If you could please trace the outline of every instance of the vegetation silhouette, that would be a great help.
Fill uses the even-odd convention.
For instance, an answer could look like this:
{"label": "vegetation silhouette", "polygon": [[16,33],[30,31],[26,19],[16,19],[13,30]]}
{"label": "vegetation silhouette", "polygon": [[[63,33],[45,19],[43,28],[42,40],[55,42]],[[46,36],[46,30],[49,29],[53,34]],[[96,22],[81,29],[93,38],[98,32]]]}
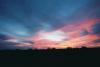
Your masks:
{"label": "vegetation silhouette", "polygon": [[[87,54],[85,53],[89,54],[87,53],[91,54],[89,53],[93,54],[91,53],[95,54],[99,52],[100,50],[99,46],[98,48],[87,48],[83,46],[82,48],[69,48],[71,47],[64,49],[56,49],[54,48],[50,49],[52,48],[44,49],[39,49],[41,50],[37,49],[33,49],[23,50],[18,49],[14,50],[0,50],[0,55],[4,55],[8,54],[11,55],[9,54],[14,55],[12,54],[17,55],[24,55],[22,54],[29,55],[27,54],[31,55],[29,54],[34,55],[39,55],[37,54],[42,55],[43,54],[47,55],[54,54],[54,55],[59,54],[60,55],[73,54],[73,55],[76,54]],[[50,54],[48,54],[48,53],[49,53]]]}

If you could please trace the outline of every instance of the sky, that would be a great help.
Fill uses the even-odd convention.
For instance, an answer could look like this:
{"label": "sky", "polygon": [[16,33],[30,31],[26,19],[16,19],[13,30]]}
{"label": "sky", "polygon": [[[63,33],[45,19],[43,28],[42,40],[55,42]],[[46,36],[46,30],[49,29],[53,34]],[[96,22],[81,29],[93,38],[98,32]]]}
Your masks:
{"label": "sky", "polygon": [[100,47],[100,0],[0,0],[0,49],[44,49],[51,48],[62,49],[70,47],[73,48],[80,48],[84,46],[89,48]]}

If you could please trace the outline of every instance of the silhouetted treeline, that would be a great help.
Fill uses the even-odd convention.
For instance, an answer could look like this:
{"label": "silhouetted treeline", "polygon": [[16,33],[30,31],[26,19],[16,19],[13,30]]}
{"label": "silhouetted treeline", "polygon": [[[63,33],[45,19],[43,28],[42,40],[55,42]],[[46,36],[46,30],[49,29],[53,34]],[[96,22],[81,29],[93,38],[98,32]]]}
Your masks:
{"label": "silhouetted treeline", "polygon": [[[87,63],[91,61],[92,62],[97,62],[95,61],[99,60],[100,56],[100,48],[88,48],[84,47],[82,48],[78,49],[80,48],[71,49],[73,48],[61,49],[53,49],[55,48],[51,49],[48,49],[47,50],[45,49],[38,50],[38,49],[31,50],[33,49],[25,50],[18,50],[20,49],[14,50],[1,50],[0,53],[0,62],[1,60],[0,64],[1,64],[5,65],[5,61],[7,62],[6,66],[8,64],[9,66],[9,63],[12,65],[16,63],[20,63],[19,64],[24,66],[28,64],[29,65],[30,65],[30,61],[34,66],[38,66],[42,67],[42,65],[46,66],[45,65],[52,67],[55,65],[58,65],[58,66],[54,66],[57,67],[59,66],[59,63],[61,66],[65,64],[64,63],[68,65],[66,66],[71,65],[68,63],[72,63],[70,64],[73,65],[72,62],[79,65],[80,63],[84,63],[83,64],[87,62]],[[51,65],[52,64],[54,65]]]}
{"label": "silhouetted treeline", "polygon": [[29,56],[29,55],[36,56],[54,56],[52,55],[56,56],[55,55],[59,56],[72,55],[78,55],[76,54],[80,55],[83,54],[84,56],[85,54],[88,55],[94,54],[92,55],[99,54],[100,52],[100,48],[89,48],[84,47],[80,48],[76,48],[72,49],[74,48],[59,49],[51,48],[53,49],[48,48],[50,49],[34,49],[22,50],[18,49],[14,50],[0,50],[0,56],[4,55],[8,56],[6,55],[11,55],[18,56],[16,55]]}

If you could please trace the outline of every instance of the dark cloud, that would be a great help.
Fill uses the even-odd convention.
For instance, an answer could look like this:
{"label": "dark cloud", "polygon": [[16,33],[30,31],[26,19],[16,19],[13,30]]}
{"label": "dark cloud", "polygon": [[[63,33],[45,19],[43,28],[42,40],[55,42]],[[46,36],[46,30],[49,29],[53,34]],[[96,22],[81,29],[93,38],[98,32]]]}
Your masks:
{"label": "dark cloud", "polygon": [[95,23],[97,24],[93,25],[92,31],[93,29],[93,34],[97,34],[100,35],[100,23]]}
{"label": "dark cloud", "polygon": [[90,34],[87,30],[83,29],[85,30],[82,30],[80,34],[82,35],[86,35]]}
{"label": "dark cloud", "polygon": [[[6,40],[13,39],[15,38],[12,37],[7,35],[1,34],[0,35],[0,50],[7,49],[28,49],[32,47],[30,47],[24,46],[25,42],[27,44],[35,44],[31,41],[23,40],[19,40],[19,42],[10,42]],[[21,47],[16,45],[20,45],[18,44],[23,44],[23,46]]]}
{"label": "dark cloud", "polygon": [[4,34],[0,34],[0,40],[7,40],[13,38],[9,36]]}
{"label": "dark cloud", "polygon": [[100,39],[98,39],[96,40],[92,41],[95,43],[100,43]]}
{"label": "dark cloud", "polygon": [[5,49],[16,49],[17,47],[13,46],[17,44],[15,43],[9,42],[3,41],[5,40],[0,40],[0,50]]}
{"label": "dark cloud", "polygon": [[7,35],[3,34],[0,34],[0,49],[14,49],[16,48],[12,45],[16,45],[16,43],[6,42],[6,40],[11,39],[11,37]]}
{"label": "dark cloud", "polygon": [[[23,41],[23,43],[18,42],[20,43],[10,42],[8,42],[4,40],[0,40],[0,50],[7,49],[22,49],[20,50],[28,49],[32,49],[32,47],[30,46],[25,46],[25,42],[27,44],[32,44],[34,43],[30,41],[26,42],[28,41]],[[21,44],[22,44],[24,45],[22,46],[17,46]]]}

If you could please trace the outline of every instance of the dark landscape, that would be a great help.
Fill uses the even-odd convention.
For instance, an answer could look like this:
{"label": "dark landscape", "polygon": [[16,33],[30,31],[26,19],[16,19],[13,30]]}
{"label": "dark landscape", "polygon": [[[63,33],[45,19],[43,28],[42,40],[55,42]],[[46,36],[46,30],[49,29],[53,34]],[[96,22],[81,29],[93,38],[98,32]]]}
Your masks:
{"label": "dark landscape", "polygon": [[[73,62],[76,66],[76,64],[80,65],[78,64],[84,64],[82,65],[87,64],[89,64],[90,60],[94,65],[95,61],[98,61],[100,58],[99,59],[100,55],[100,48],[88,48],[84,47],[82,48],[78,49],[80,48],[71,49],[73,48],[61,49],[46,49],[48,50],[44,49],[38,50],[37,49],[33,50],[32,49],[24,50],[18,50],[20,49],[12,50],[1,50],[0,53],[0,66],[1,64],[5,66],[5,64],[8,65],[15,65],[17,62],[18,67],[20,65],[24,66],[26,65],[30,65],[32,64],[34,66],[42,66],[40,65],[45,66],[55,66],[53,65],[58,66],[60,65],[61,66],[65,64],[68,65],[66,66],[71,65],[68,63],[71,63],[73,67]],[[91,66],[91,63],[90,64]]]}
{"label": "dark landscape", "polygon": [[1,58],[3,55],[3,57],[6,56],[4,57],[9,56],[15,57],[16,55],[16,57],[19,56],[25,57],[29,56],[34,58],[35,57],[46,57],[59,56],[57,57],[61,56],[65,57],[70,56],[83,56],[81,55],[86,56],[94,56],[92,55],[96,56],[94,55],[98,56],[100,53],[100,48],[89,48],[84,47],[80,48],[73,48],[59,49],[53,49],[55,48],[51,49],[35,49],[31,50],[33,49],[23,50],[18,49],[14,50],[1,50],[0,53]]}

